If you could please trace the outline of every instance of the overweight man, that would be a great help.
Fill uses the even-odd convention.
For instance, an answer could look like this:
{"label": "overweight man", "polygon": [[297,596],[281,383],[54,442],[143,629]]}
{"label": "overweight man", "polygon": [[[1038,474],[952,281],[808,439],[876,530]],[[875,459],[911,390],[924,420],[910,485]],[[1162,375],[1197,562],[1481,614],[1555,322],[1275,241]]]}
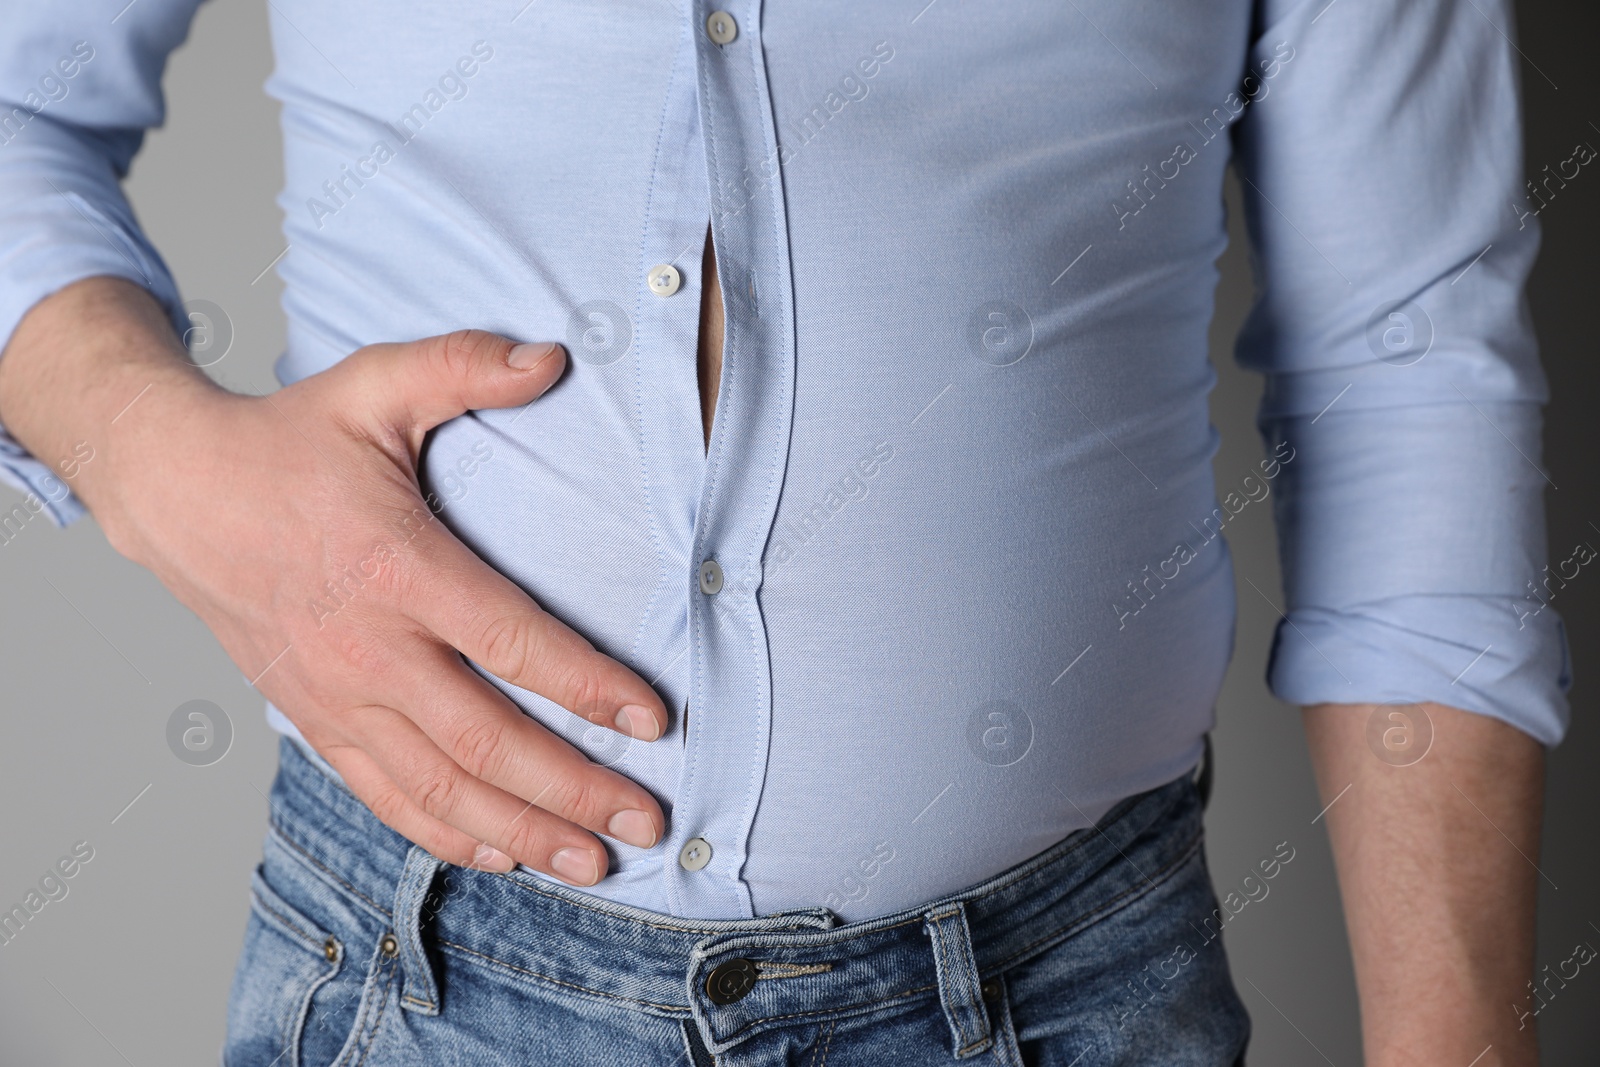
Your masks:
{"label": "overweight man", "polygon": [[[1232,644],[1235,587],[1224,530],[1247,507],[1275,509],[1286,590],[1267,681],[1280,699],[1303,706],[1354,950],[1368,1065],[1533,1065],[1535,1029],[1517,1013],[1531,969],[1537,847],[1544,752],[1566,729],[1566,652],[1557,617],[1526,599],[1544,564],[1539,433],[1545,389],[1521,292],[1539,241],[1522,182],[1517,62],[1505,0],[1227,0],[1211,5],[887,3],[273,0],[270,14],[285,151],[282,390],[250,397],[216,387],[186,353],[187,306],[118,188],[146,130],[162,122],[161,69],[189,28],[197,0],[85,0],[15,9],[0,26],[0,466],[59,523],[91,511],[115,549],[152,571],[215,632],[285,738],[222,1051],[228,1067],[304,1064],[1082,1065],[1243,1063],[1250,1024],[1230,979],[1202,843],[1200,766]],[[1244,192],[1258,290],[1237,358],[1265,376],[1260,464],[1214,482],[1208,342],[1230,164]]]}

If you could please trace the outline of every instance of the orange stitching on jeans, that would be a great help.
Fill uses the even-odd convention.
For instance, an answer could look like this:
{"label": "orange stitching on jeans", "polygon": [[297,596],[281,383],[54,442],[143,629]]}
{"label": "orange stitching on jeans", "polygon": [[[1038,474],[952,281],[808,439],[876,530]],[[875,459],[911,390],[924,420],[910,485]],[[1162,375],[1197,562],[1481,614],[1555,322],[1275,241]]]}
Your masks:
{"label": "orange stitching on jeans", "polygon": [[[948,983],[953,987],[956,980],[948,954],[947,937],[943,934],[941,926],[940,931],[934,938],[940,962]],[[985,1036],[961,1049],[959,1054],[964,1055],[989,1039]],[[929,917],[948,919],[958,914],[958,909],[952,909],[936,917]],[[960,1023],[960,1028],[963,1032],[967,1027]]]}
{"label": "orange stitching on jeans", "polygon": [[[614,920],[672,932],[730,937],[761,936],[793,932],[823,931],[819,928],[798,924],[768,929],[734,930],[703,928],[672,924],[657,923],[618,914],[613,911],[575,901],[548,891],[537,885],[532,885],[498,872],[480,871],[526,892],[530,892],[563,904],[595,912]],[[887,930],[917,920],[912,920],[882,929]]]}
{"label": "orange stitching on jeans", "polygon": [[394,976],[399,967],[390,961],[389,970],[378,1005],[378,1010],[369,1032],[370,1037],[362,1051],[361,1057],[353,1067],[362,1067],[376,1041],[376,1036],[386,1008],[388,995],[393,983]]}
{"label": "orange stitching on jeans", "polygon": [[822,1048],[820,1061],[816,1059],[817,1053],[814,1046],[813,1063],[812,1067],[825,1067],[828,1051],[831,1046],[831,1036],[837,1023],[837,1019],[829,1020],[826,1036],[826,1040]]}
{"label": "orange stitching on jeans", "polygon": [[902,991],[876,1000],[818,1010],[763,1017],[751,1020],[748,1024],[729,1035],[730,1039],[743,1033],[755,1026],[781,1020],[802,1018],[820,1015],[865,1014],[907,997],[937,989],[937,985],[927,985]]}
{"label": "orange stitching on jeans", "polygon": [[252,899],[255,904],[274,917],[295,934],[302,937],[309,944],[320,950],[326,942],[326,938],[319,940],[301,930],[294,922],[267,903],[258,893],[252,891]]}
{"label": "orange stitching on jeans", "polygon": [[285,829],[279,825],[275,819],[269,817],[269,829],[274,832],[280,841],[341,886],[380,912],[386,918],[392,917],[390,911],[368,897],[310,854],[304,847],[290,837]]}
{"label": "orange stitching on jeans", "polygon": [[[362,997],[358,1007],[358,1015],[346,1039],[347,1048],[342,1050],[333,1067],[339,1067],[339,1064],[348,1062],[350,1057],[361,1044],[361,1035],[365,1029],[365,1020],[372,1007],[372,998],[367,995],[367,986],[369,982],[375,986],[379,974],[382,974],[383,964],[379,962],[379,972],[364,980]],[[385,984],[381,999],[386,1000],[389,986]]]}
{"label": "orange stitching on jeans", "polygon": [[504,967],[557,985],[613,1000],[666,1010],[676,1013],[685,1013],[691,1011],[687,1005],[666,1005],[617,995],[568,982],[521,967],[450,941],[439,939],[438,944],[442,947],[448,947]]}
{"label": "orange stitching on jeans", "polygon": [[834,963],[797,964],[756,960],[757,980],[772,978],[779,979],[811,975],[830,972],[834,968]]}

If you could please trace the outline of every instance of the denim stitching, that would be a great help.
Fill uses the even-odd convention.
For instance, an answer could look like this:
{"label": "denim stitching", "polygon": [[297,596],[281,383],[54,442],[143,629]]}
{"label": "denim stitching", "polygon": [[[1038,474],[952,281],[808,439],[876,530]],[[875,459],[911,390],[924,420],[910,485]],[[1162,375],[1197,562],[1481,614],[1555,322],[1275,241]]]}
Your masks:
{"label": "denim stitching", "polygon": [[442,948],[450,948],[501,966],[513,971],[524,974],[561,986],[608,999],[679,1013],[691,1011],[687,1005],[670,1005],[656,1003],[589,988],[536,972],[452,942],[441,939],[438,943]]}
{"label": "denim stitching", "polygon": [[251,895],[252,901],[262,909],[289,929],[289,931],[303,938],[312,947],[320,949],[326,940],[321,941],[301,930],[295,923],[268,904],[258,893],[252,890]]}
{"label": "denim stitching", "polygon": [[817,1054],[815,1049],[813,1055],[813,1063],[812,1067],[825,1067],[828,1051],[831,1046],[831,1036],[837,1024],[837,1018],[829,1021],[826,1035],[826,1039],[822,1047],[820,1060],[816,1059]]}
{"label": "denim stitching", "polygon": [[798,964],[756,960],[757,980],[772,978],[779,979],[804,976],[829,972],[834,968],[834,963]]}
{"label": "denim stitching", "polygon": [[[1019,869],[1003,872],[995,877],[1001,879],[1000,883],[980,892],[960,896],[958,900],[970,904],[985,901],[1020,884],[1041,871],[1086,848],[1098,839],[1093,835],[1076,832],[1036,856],[1024,862]],[[1139,802],[1152,799],[1148,794],[1136,794],[1117,803],[1097,822],[1083,830],[1099,829],[1103,838],[1105,831],[1132,812]],[[1180,801],[1181,797],[1172,800],[1152,817],[1151,827],[1167,814],[1168,810]],[[1151,792],[1158,792],[1168,786],[1162,786]],[[1072,836],[1078,836],[1078,840],[1072,841]],[[1058,853],[1054,850],[1066,846]],[[1137,832],[1142,833],[1148,826]]]}
{"label": "denim stitching", "polygon": [[911,996],[937,989],[937,984],[917,987],[899,992],[877,1000],[861,1002],[818,1010],[763,1017],[753,1019],[743,1027],[729,1035],[730,1039],[746,1032],[756,1026],[777,1021],[823,1015],[843,1016],[849,1014],[862,1014],[893,1003]]}
{"label": "denim stitching", "polygon": [[397,969],[392,962],[388,967],[382,991],[378,999],[378,1005],[376,1014],[373,1020],[371,1029],[368,1033],[370,1037],[362,1051],[361,1056],[353,1067],[360,1067],[364,1064],[372,1048],[375,1044],[378,1031],[386,1008],[388,995],[393,983],[394,977]]}
{"label": "denim stitching", "polygon": [[[593,989],[536,972],[449,941],[439,940],[439,945],[501,966],[515,972],[528,975],[560,986],[614,1001],[629,1003],[676,1013],[688,1012],[689,1006],[662,1004]],[[936,989],[937,985],[927,985],[902,991],[877,1000],[820,1010],[757,1018],[736,1033],[742,1033],[751,1026],[767,1022],[852,1011],[884,1005],[917,994]]]}
{"label": "denim stitching", "polygon": [[[372,1004],[367,988],[369,984],[375,985],[378,975],[369,972],[369,976],[363,980],[362,996],[358,1004],[358,1014],[334,1063],[334,1067],[348,1063],[355,1050],[359,1046],[362,1034],[365,1028],[365,1019],[371,1010]],[[379,963],[380,972],[383,964]]]}
{"label": "denim stitching", "polygon": [[[392,981],[393,969],[386,969],[386,962],[380,956],[378,964],[378,973],[371,976],[364,985],[362,998],[359,1008],[358,1017],[347,1040],[346,1045],[335,1064],[347,1063],[361,1044],[363,1033],[375,1034]],[[371,1031],[367,1031],[366,1018],[373,1012],[374,998],[367,995],[366,984],[370,983],[375,987],[380,974],[386,979],[376,1003],[378,1007],[378,1019],[374,1023]],[[368,1053],[365,1048],[360,1055],[363,1062]]]}
{"label": "denim stitching", "polygon": [[392,918],[390,911],[374,901],[314,857],[302,846],[291,838],[275,819],[269,817],[269,828],[282,842],[328,878],[347,890],[379,912],[386,921]]}
{"label": "denim stitching", "polygon": [[1157,872],[1157,878],[1148,879],[1149,886],[1137,885],[1125,890],[1100,906],[1056,928],[1053,932],[1023,946],[1014,953],[994,965],[994,969],[1000,970],[1015,964],[1037,947],[1070,933],[1077,933],[1103,918],[1109,913],[1158,888],[1197,854],[1202,835],[1197,833],[1180,857]]}
{"label": "denim stitching", "polygon": [[[409,975],[428,975],[429,967],[421,941],[420,925],[422,921],[420,912],[426,905],[429,890],[441,867],[438,861],[429,854],[429,860],[432,864],[431,873],[427,875],[426,884],[421,887],[415,915],[407,919],[407,927],[415,932],[415,937],[407,936],[399,939],[402,947],[403,963]],[[434,999],[422,999],[406,992],[400,998],[403,1003],[408,1003],[430,1010],[437,1010]],[[421,984],[434,986],[434,992],[437,993],[436,983],[421,979]]]}
{"label": "denim stitching", "polygon": [[[948,958],[946,940],[941,930],[931,935],[933,939],[942,969],[948,980],[953,981],[952,968]],[[951,909],[941,915],[944,919],[955,914],[955,910]],[[958,1052],[958,1056],[965,1052],[973,1046],[970,1044]],[[960,1035],[964,1037],[965,1024],[961,1022],[960,1029],[964,1032]],[[941,1008],[945,1007],[942,1002]]]}
{"label": "denim stitching", "polygon": [[565,898],[536,885],[528,884],[504,874],[484,871],[483,873],[502,879],[518,889],[537,894],[565,905],[581,908],[597,913],[609,919],[667,931],[691,934],[723,936],[765,936],[769,934],[811,930],[817,928],[799,925],[786,926],[770,930],[722,930],[658,923],[618,915],[613,911]]}
{"label": "denim stitching", "polygon": [[1000,1061],[1001,1067],[1023,1067],[1018,1041],[1013,1020],[1011,1016],[1009,999],[1010,995],[1003,978],[998,978],[1002,990],[996,1006],[998,1018],[992,1026],[992,1030],[996,1036],[996,1059]]}

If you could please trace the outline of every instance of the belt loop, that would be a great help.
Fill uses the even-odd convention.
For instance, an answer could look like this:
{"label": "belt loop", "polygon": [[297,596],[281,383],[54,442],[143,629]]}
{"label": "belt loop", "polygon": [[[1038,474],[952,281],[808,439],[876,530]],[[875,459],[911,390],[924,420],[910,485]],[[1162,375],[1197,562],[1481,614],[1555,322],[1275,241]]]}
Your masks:
{"label": "belt loop", "polygon": [[958,1059],[974,1056],[990,1048],[993,1043],[987,1013],[981,998],[980,984],[963,902],[958,902],[925,915],[924,927],[931,939],[941,1000],[952,1034],[954,1055]]}
{"label": "belt loop", "polygon": [[423,913],[433,881],[443,863],[419,846],[413,846],[408,853],[404,870],[397,889],[393,913],[394,931],[399,947],[403,975],[400,1002],[405,1009],[429,1016],[439,1015],[439,995],[432,967],[421,942]]}

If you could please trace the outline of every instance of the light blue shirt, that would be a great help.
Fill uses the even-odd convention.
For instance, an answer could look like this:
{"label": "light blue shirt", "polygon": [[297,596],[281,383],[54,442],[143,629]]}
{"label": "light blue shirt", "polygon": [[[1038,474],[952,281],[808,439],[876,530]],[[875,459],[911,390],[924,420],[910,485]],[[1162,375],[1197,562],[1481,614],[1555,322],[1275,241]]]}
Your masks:
{"label": "light blue shirt", "polygon": [[[734,917],[821,904],[852,920],[926,901],[1014,865],[1197,761],[1232,647],[1235,587],[1222,531],[1245,508],[1275,508],[1288,596],[1268,675],[1288,703],[1435,701],[1498,717],[1551,744],[1566,727],[1566,648],[1554,610],[1532,611],[1544,561],[1539,431],[1545,387],[1521,293],[1539,238],[1522,183],[1516,62],[1503,0],[1238,0],[1160,7],[1097,0],[1028,4],[731,1],[716,28],[704,2],[427,4],[410,0],[274,0],[271,19],[286,152],[283,382],[320,372],[360,346],[470,327],[566,343],[573,356],[563,380],[528,409],[471,413],[438,430],[426,455],[426,479],[453,531],[548,609],[657,686],[676,719],[656,744],[630,743],[502,683],[526,712],[655,792],[669,812],[670,836],[650,852],[615,843],[603,897],[681,916]],[[163,119],[159,73],[197,6],[188,0],[17,6],[0,29],[0,98],[14,104],[0,146],[0,338],[42,296],[89,274],[140,280],[186,325],[176,287],[116,185],[147,128]],[[1260,418],[1267,459],[1214,485],[1207,332],[1225,233],[1222,180],[1231,160],[1243,178],[1260,293],[1237,354],[1268,381]],[[727,340],[713,438],[704,450],[696,378],[700,252],[709,219],[723,279]],[[64,521],[81,509],[47,469],[8,442],[3,466]],[[658,264],[679,272],[670,296],[646,280]],[[689,870],[679,850],[698,837],[712,856]]]}

